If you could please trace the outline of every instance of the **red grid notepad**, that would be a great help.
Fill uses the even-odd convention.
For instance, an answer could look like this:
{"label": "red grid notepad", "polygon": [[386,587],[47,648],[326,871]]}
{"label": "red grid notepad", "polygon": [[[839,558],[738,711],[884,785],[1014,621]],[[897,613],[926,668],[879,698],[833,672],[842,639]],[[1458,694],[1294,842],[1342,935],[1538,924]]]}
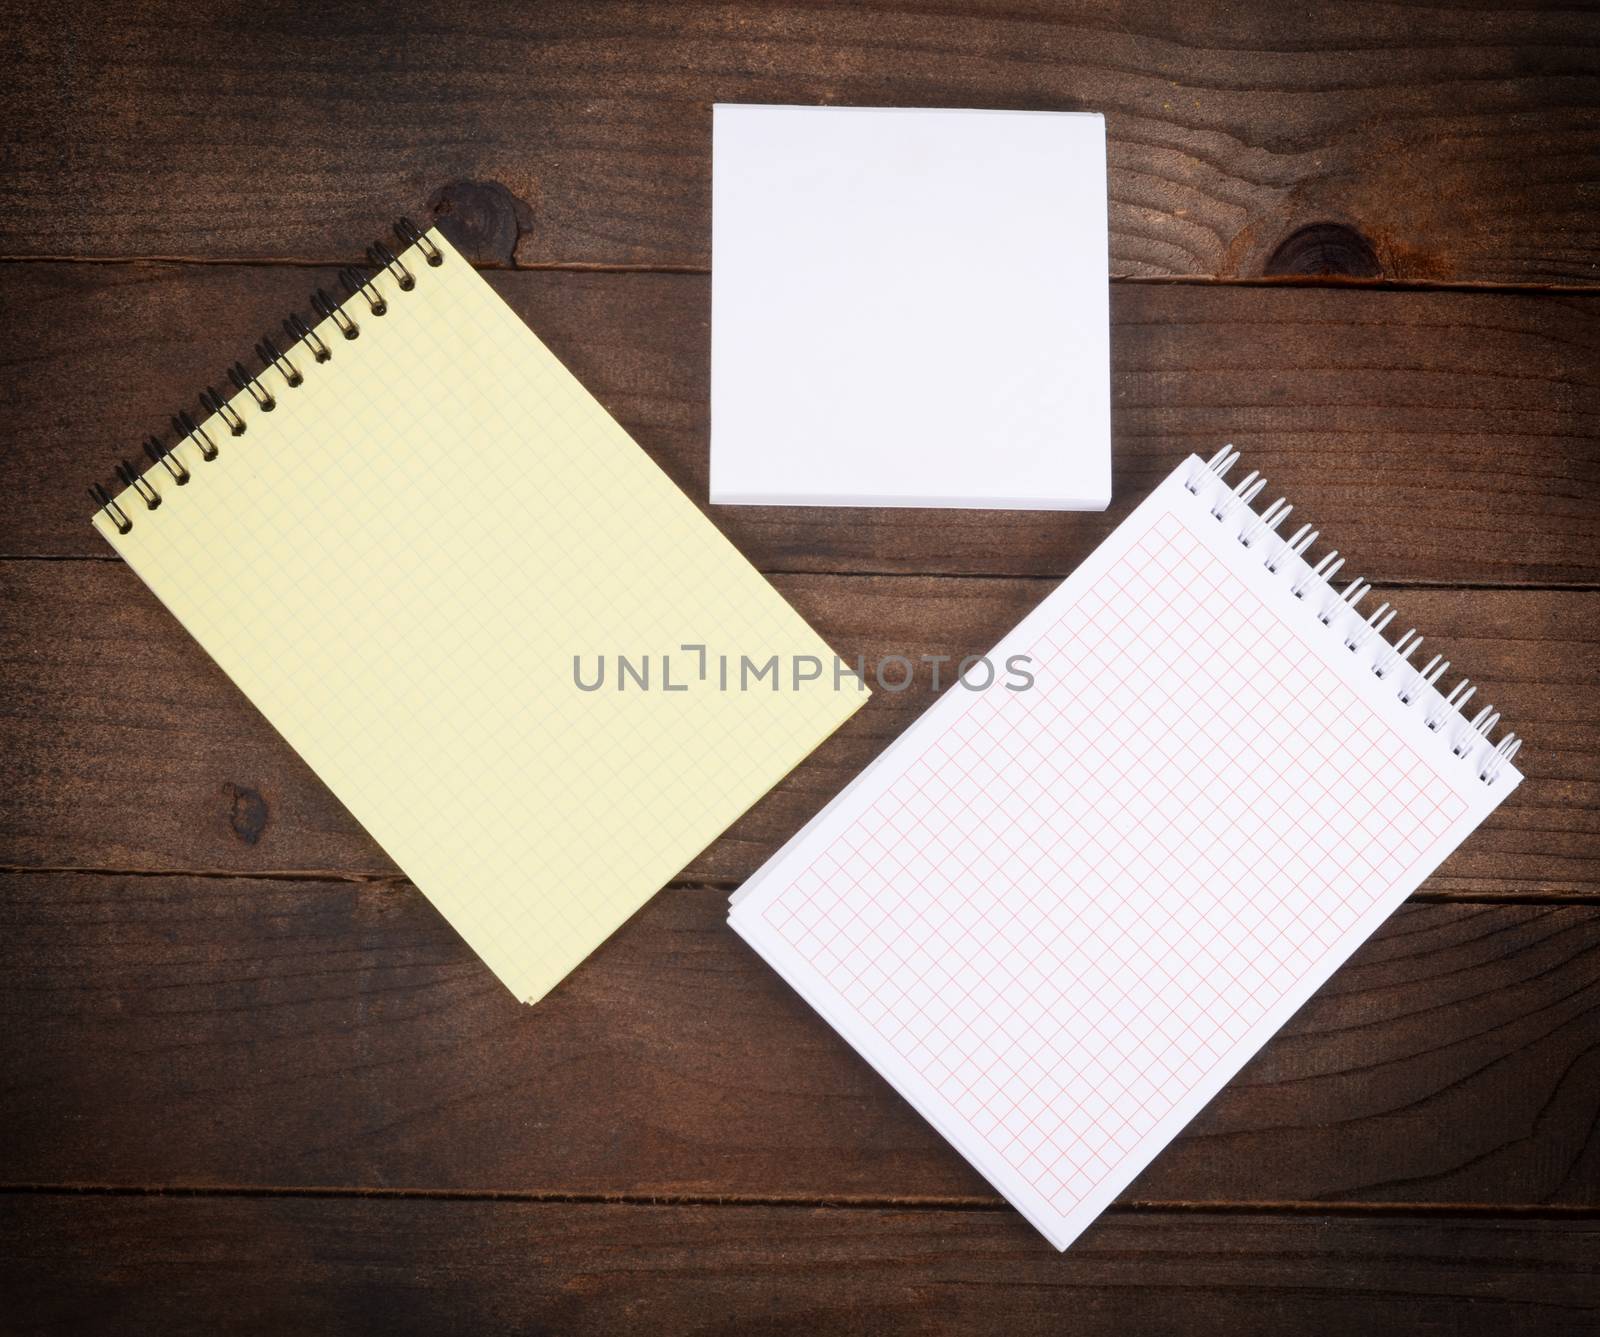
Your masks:
{"label": "red grid notepad", "polygon": [[1372,669],[1385,642],[1352,650],[1287,588],[1284,571],[1259,582],[1250,570],[1261,562],[1184,487],[1181,470],[991,656],[1030,655],[1036,680],[1032,691],[955,689],[755,877],[737,899],[732,923],[1060,1247],[1073,1237],[1513,785],[1513,773],[1492,787],[1477,780],[1473,756],[1457,757]]}

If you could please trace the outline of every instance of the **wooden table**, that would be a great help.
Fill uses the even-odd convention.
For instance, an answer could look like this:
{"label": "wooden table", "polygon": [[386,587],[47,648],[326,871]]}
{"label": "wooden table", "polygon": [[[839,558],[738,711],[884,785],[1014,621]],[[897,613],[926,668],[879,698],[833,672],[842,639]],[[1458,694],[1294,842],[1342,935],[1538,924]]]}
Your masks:
{"label": "wooden table", "polygon": [[[0,794],[0,1330],[22,1332],[384,1331],[1579,1332],[1600,1322],[1600,656],[1600,15],[1591,5],[976,4],[439,4],[368,14],[346,5],[68,4],[8,10],[0,253],[4,260],[3,790]],[[446,224],[502,292],[692,497],[706,498],[710,103],[720,100],[1103,109],[1110,134],[1116,500],[1106,516],[718,508],[712,516],[837,647],[956,654],[985,649],[1091,549],[1181,454],[1233,440],[1526,734],[1526,783],[1067,1254],[1058,1256],[724,927],[726,894],[928,702],[884,693],[536,1009],[520,1008],[89,528],[86,487],[127,454],[401,213]]]}

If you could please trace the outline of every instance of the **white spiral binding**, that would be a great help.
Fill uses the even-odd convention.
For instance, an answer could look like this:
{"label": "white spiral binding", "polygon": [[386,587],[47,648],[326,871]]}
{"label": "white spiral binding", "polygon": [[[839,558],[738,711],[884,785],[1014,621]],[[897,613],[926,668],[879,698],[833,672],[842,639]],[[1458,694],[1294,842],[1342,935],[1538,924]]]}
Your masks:
{"label": "white spiral binding", "polygon": [[1254,470],[1230,489],[1223,481],[1240,454],[1229,444],[1204,464],[1197,463],[1183,483],[1188,491],[1206,502],[1209,516],[1226,527],[1247,551],[1262,547],[1264,568],[1273,575],[1285,574],[1293,597],[1310,603],[1322,625],[1340,628],[1344,648],[1357,655],[1373,644],[1370,671],[1383,682],[1396,674],[1396,697],[1404,707],[1418,710],[1427,729],[1445,738],[1450,755],[1473,764],[1479,782],[1492,786],[1521,748],[1521,740],[1508,731],[1495,743],[1489,739],[1501,716],[1485,704],[1469,720],[1464,711],[1476,690],[1464,677],[1446,695],[1436,686],[1450,665],[1436,654],[1419,670],[1409,660],[1424,638],[1411,628],[1391,644],[1382,635],[1397,613],[1386,601],[1363,616],[1357,607],[1373,586],[1357,577],[1339,590],[1332,583],[1345,564],[1336,551],[1326,552],[1313,565],[1305,555],[1320,535],[1307,524],[1286,539],[1275,533],[1294,508],[1281,497],[1259,513],[1250,504],[1265,488],[1267,480]]}

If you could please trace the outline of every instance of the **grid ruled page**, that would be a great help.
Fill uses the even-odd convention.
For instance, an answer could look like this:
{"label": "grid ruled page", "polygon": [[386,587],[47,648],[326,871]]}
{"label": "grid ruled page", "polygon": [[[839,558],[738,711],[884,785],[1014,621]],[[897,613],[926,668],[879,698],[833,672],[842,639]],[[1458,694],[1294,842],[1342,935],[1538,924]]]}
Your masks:
{"label": "grid ruled page", "polygon": [[1031,655],[1036,687],[950,693],[749,882],[736,899],[732,924],[1058,1246],[1064,1247],[1516,782],[1511,776],[1492,793],[1340,641],[1259,567],[1182,487],[1178,472],[990,656]]}
{"label": "grid ruled page", "polygon": [[[431,268],[415,247],[403,257],[417,281],[407,292],[386,272],[373,280],[389,311],[373,316],[359,296],[345,303],[360,332],[345,340],[328,320],[317,328],[333,359],[317,365],[302,343],[289,351],[305,382],[296,388],[270,369],[261,379],[277,403],[265,413],[244,393],[232,400],[247,429],[237,438],[215,417],[204,425],[220,452],[208,463],[192,441],[176,448],[193,481],[175,487],[159,466],[145,475],[163,496],[156,512],[123,495],[133,531],[120,536],[101,512],[95,525],[517,996],[535,1001],[861,704],[860,691],[835,690],[831,674],[777,690],[724,691],[696,669],[721,654],[831,659],[832,653],[456,252],[435,232],[445,263]],[[617,678],[617,655],[649,665],[650,687]],[[611,669],[601,691],[579,691],[573,657],[591,683],[602,655]]]}

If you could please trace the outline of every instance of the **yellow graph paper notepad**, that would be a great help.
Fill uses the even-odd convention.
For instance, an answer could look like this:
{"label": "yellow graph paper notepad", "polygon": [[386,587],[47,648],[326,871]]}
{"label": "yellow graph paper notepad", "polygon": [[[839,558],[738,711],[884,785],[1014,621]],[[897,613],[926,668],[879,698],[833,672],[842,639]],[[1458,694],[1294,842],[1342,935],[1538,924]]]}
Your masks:
{"label": "yellow graph paper notepad", "polygon": [[264,370],[182,440],[94,516],[96,527],[519,999],[535,1002],[863,703],[865,690],[811,664],[834,665],[833,653],[440,235],[428,232],[293,346],[263,353]]}

